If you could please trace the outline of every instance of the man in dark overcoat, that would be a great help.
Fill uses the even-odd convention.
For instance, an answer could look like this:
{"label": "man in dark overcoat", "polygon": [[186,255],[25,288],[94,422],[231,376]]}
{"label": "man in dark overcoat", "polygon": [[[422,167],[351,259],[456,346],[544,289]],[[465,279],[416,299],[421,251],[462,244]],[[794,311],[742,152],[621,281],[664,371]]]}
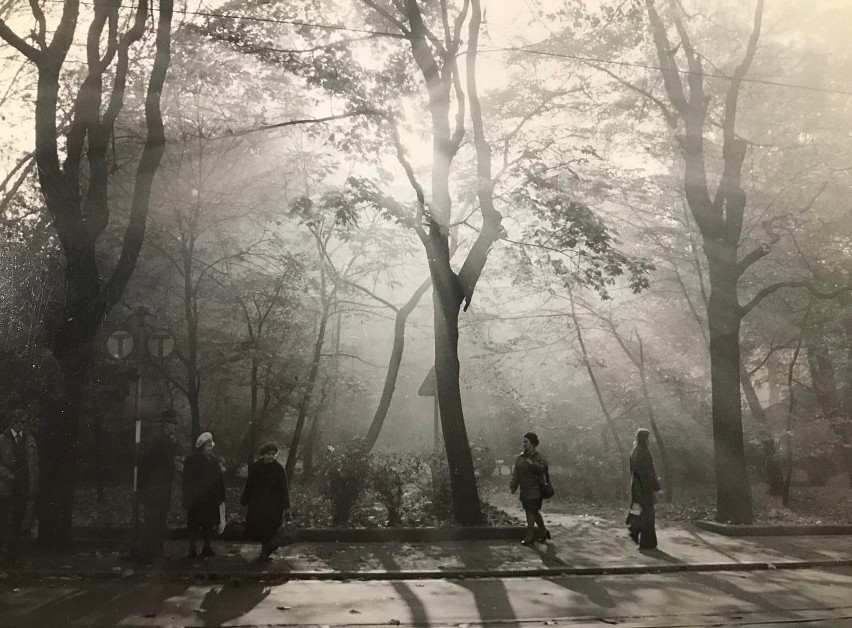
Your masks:
{"label": "man in dark overcoat", "polygon": [[141,502],[144,512],[144,523],[135,558],[141,563],[146,564],[163,556],[163,544],[167,534],[167,519],[170,506],[174,471],[174,458],[176,450],[175,434],[177,421],[175,410],[168,409],[163,411],[154,423],[154,430],[149,441],[144,446],[139,463],[139,487]]}
{"label": "man in dark overcoat", "polygon": [[[661,486],[655,470],[654,464],[649,445],[650,432],[646,429],[638,429],[635,441],[630,457],[631,479],[631,512],[628,516],[629,533],[632,540],[639,544],[640,549],[653,549],[657,547],[657,538],[655,528],[655,493],[661,490]],[[637,515],[634,510],[640,511]]]}
{"label": "man in dark overcoat", "polygon": [[37,491],[38,481],[37,447],[34,437],[28,432],[29,414],[22,408],[16,408],[11,412],[10,425],[0,437],[0,549],[5,550],[5,560],[8,565],[13,566],[17,563],[22,540],[22,533],[26,523],[28,507],[32,513],[32,505]]}
{"label": "man in dark overcoat", "polygon": [[260,448],[260,458],[249,466],[247,479],[241,499],[241,504],[247,507],[245,530],[247,538],[263,543],[257,562],[267,561],[278,546],[275,540],[275,535],[283,522],[289,518],[290,505],[288,479],[285,469],[276,460],[279,449],[276,443],[268,442]]}
{"label": "man in dark overcoat", "polygon": [[203,540],[202,557],[216,556],[211,544],[214,527],[224,527],[224,514],[225,492],[223,474],[218,460],[213,454],[214,444],[212,434],[204,431],[197,439],[194,452],[185,458],[183,469],[183,493],[184,505],[187,511],[187,524],[189,535],[189,558],[197,555],[196,540],[200,530]]}

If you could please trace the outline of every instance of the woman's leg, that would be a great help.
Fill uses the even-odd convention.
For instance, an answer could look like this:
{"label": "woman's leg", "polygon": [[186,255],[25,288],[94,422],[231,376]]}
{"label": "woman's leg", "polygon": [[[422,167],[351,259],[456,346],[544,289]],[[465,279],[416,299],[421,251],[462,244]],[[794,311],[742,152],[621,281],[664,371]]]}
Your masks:
{"label": "woman's leg", "polygon": [[532,543],[535,540],[534,529],[536,521],[536,511],[529,510],[525,509],[526,520],[527,526],[527,530],[525,538],[523,542],[526,544]]}
{"label": "woman's leg", "polygon": [[639,533],[639,545],[641,549],[655,549],[657,546],[657,540],[655,528],[655,509],[654,505],[643,506],[641,518],[641,527]]}
{"label": "woman's leg", "polygon": [[190,526],[188,529],[189,540],[188,553],[188,557],[193,557],[197,556],[196,540],[197,534],[197,528]]}
{"label": "woman's leg", "polygon": [[201,552],[201,556],[216,556],[211,546],[213,527],[208,525],[202,527],[203,542],[203,546]]}
{"label": "woman's leg", "polygon": [[550,534],[546,527],[540,510],[536,510],[534,514],[535,522],[539,528],[539,534],[535,537],[542,541],[550,538]]}

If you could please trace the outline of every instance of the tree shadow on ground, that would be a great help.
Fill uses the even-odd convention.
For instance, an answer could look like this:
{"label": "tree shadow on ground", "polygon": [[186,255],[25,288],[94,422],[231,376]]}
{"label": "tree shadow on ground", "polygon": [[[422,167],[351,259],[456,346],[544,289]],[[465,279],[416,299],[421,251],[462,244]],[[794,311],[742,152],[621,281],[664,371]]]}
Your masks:
{"label": "tree shadow on ground", "polygon": [[170,598],[179,598],[186,594],[191,584],[170,582],[166,583],[136,582],[131,584],[126,582],[95,583],[83,580],[79,585],[69,587],[56,598],[24,612],[16,613],[13,606],[8,612],[0,613],[0,625],[8,626],[42,628],[53,626],[68,625],[84,621],[90,625],[113,626],[124,624],[128,618],[135,617],[153,618],[161,614]]}
{"label": "tree shadow on ground", "polygon": [[[487,584],[476,580],[453,580],[454,584],[466,589],[473,595],[480,619],[484,623],[499,621],[502,626],[519,626],[505,583],[501,580],[493,580]],[[479,569],[483,562],[488,565],[495,563],[497,559],[490,545],[482,544],[479,549],[479,556],[474,557],[463,552],[459,556],[461,563],[468,569]]]}
{"label": "tree shadow on ground", "polygon": [[[412,624],[426,626],[430,624],[430,619],[427,607],[423,600],[417,594],[409,583],[404,581],[393,581],[391,584],[396,593],[406,604],[410,611]],[[379,560],[382,566],[387,570],[392,572],[400,570],[400,566],[396,559],[390,553],[379,555]]]}
{"label": "tree shadow on ground", "polygon": [[240,585],[229,584],[209,589],[200,604],[198,616],[203,622],[205,626],[221,626],[230,620],[240,618],[256,607],[270,594],[272,587],[259,583],[249,583]]}

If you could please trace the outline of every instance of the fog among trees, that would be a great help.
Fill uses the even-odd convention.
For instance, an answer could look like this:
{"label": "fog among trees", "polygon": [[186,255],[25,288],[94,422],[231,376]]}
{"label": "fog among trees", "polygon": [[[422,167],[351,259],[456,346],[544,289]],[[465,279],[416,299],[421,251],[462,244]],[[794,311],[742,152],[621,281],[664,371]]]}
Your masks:
{"label": "fog among trees", "polygon": [[[652,429],[660,473],[673,501],[692,486],[713,485],[718,521],[753,522],[754,490],[790,503],[792,484],[852,483],[852,231],[848,202],[852,175],[852,56],[847,32],[852,6],[838,0],[813,3],[608,0],[184,0],[0,1],[0,162],[2,217],[0,332],[3,413],[22,402],[34,410],[45,469],[40,535],[57,544],[67,541],[79,486],[127,480],[131,467],[137,364],[143,424],[167,406],[178,411],[180,443],[188,449],[200,431],[212,431],[231,474],[251,460],[264,440],[283,444],[288,471],[309,482],[332,447],[357,445],[362,453],[428,453],[439,447],[448,472],[455,522],[480,523],[480,482],[512,461],[525,431],[537,431],[557,477],[586,499],[621,499],[627,486],[627,456],[637,427]],[[127,358],[110,356],[116,331],[138,345]],[[163,337],[171,353],[158,355]]]}

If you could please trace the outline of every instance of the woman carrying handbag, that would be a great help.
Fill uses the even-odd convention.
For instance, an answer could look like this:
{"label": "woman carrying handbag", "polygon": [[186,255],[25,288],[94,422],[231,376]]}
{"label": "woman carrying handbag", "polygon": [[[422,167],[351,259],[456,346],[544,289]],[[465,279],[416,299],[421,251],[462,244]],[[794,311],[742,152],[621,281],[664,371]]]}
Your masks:
{"label": "woman carrying handbag", "polygon": [[[523,436],[523,451],[517,456],[510,484],[510,490],[513,494],[520,487],[520,498],[526,517],[527,533],[521,544],[530,547],[535,541],[544,542],[552,537],[546,528],[541,513],[542,502],[544,497],[542,477],[547,477],[548,471],[548,464],[546,459],[537,449],[539,439],[535,433],[529,432]],[[538,524],[538,535],[535,529]],[[548,478],[546,485],[550,486]]]}
{"label": "woman carrying handbag", "polygon": [[658,546],[655,528],[655,493],[660,492],[661,487],[655,471],[654,463],[649,447],[650,432],[646,429],[638,429],[630,457],[631,477],[631,504],[626,521],[631,539],[639,545],[640,549],[654,549]]}

